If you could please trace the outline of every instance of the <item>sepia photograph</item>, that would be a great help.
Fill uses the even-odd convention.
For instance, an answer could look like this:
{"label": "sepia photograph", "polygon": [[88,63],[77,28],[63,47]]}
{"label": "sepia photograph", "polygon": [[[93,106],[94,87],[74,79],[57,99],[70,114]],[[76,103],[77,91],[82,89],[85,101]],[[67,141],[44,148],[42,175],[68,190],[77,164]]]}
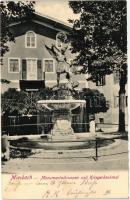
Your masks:
{"label": "sepia photograph", "polygon": [[[80,179],[80,185],[85,185],[94,180],[105,180],[107,186],[107,181],[119,181],[119,192],[124,183],[118,179],[124,178],[126,187],[121,196],[124,197],[128,196],[128,87],[127,40],[127,2],[124,0],[89,1],[79,0],[70,1],[66,0],[52,0],[26,1],[4,1],[0,3],[1,17],[1,88],[1,167],[3,177],[7,176],[9,183],[13,181],[33,181],[32,173],[41,173],[40,180],[40,185],[43,180],[64,180],[63,184],[71,184],[69,181]],[[95,197],[96,193],[92,192],[89,187],[89,192],[74,190],[67,190],[66,194],[60,196],[58,192],[51,193],[47,189],[38,199],[64,199],[78,199],[82,198]],[[6,199],[20,199],[14,192],[12,196],[7,195],[7,187],[4,194]],[[82,174],[90,173],[87,177],[87,183],[81,181],[82,177],[80,175],[76,176],[77,171]],[[109,189],[104,193],[109,197],[119,197]],[[125,176],[121,177],[120,171],[124,172]],[[93,175],[104,172],[102,176]],[[4,188],[8,185],[3,181]],[[23,199],[29,199],[26,195]],[[75,172],[75,176],[71,175]]]}

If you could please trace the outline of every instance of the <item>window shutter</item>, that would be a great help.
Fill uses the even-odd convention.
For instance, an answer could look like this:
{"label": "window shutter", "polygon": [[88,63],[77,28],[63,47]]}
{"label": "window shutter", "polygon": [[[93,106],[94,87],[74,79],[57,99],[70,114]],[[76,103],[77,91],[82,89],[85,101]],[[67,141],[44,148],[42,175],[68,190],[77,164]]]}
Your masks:
{"label": "window shutter", "polygon": [[25,59],[23,59],[22,62],[22,79],[25,80],[27,79],[27,64]]}
{"label": "window shutter", "polygon": [[37,78],[38,80],[42,80],[42,62],[43,61],[39,60],[37,62]]}

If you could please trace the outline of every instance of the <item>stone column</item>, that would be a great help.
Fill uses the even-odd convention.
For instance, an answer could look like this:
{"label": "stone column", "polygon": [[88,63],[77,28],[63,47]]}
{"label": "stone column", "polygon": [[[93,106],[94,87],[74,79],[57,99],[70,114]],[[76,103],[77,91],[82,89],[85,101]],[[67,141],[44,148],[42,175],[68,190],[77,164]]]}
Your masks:
{"label": "stone column", "polygon": [[90,133],[95,134],[95,120],[91,120],[90,123]]}
{"label": "stone column", "polygon": [[9,144],[8,137],[5,133],[2,137],[2,158],[4,161],[8,161],[10,158],[10,150],[9,146],[11,146]]}

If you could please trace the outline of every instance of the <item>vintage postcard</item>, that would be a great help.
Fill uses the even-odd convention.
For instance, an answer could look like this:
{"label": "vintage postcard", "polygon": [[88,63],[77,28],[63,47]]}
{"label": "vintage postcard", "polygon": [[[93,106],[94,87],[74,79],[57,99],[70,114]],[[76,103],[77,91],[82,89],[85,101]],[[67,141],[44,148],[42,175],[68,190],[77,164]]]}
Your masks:
{"label": "vintage postcard", "polygon": [[128,199],[129,197],[128,136],[128,89],[127,34],[127,1],[123,0],[112,1],[80,0],[74,1],[62,0],[48,0],[26,1],[4,1],[0,3],[1,17],[1,132],[1,138],[2,200],[55,200],[59,199],[63,200],[100,199]]}

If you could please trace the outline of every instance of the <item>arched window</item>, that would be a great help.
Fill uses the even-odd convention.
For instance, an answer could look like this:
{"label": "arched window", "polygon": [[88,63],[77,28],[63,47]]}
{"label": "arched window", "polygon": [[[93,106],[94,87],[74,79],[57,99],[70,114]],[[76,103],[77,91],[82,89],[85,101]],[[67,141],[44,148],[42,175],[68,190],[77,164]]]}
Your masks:
{"label": "arched window", "polygon": [[30,31],[26,33],[25,38],[25,47],[30,48],[36,48],[36,34],[32,31]]}

